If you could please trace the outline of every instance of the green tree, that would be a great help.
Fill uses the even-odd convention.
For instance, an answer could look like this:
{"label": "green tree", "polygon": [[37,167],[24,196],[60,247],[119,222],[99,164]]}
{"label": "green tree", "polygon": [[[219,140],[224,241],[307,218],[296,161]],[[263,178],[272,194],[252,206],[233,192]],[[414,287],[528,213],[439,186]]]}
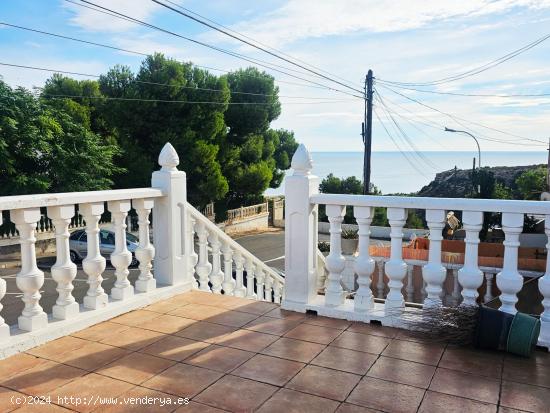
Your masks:
{"label": "green tree", "polygon": [[496,182],[494,187],[492,197],[490,198],[497,199],[513,199],[513,195],[512,190],[500,182]]}
{"label": "green tree", "polygon": [[540,199],[540,194],[545,190],[546,180],[546,169],[543,167],[537,167],[537,168],[528,170],[522,173],[515,181],[517,186],[518,190],[523,198],[527,200],[535,200]]}

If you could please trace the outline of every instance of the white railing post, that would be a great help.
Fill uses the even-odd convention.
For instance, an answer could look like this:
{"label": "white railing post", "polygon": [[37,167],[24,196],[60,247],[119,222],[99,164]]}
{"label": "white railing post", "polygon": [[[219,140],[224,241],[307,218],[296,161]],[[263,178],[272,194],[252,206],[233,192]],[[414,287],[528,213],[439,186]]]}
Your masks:
{"label": "white railing post", "polygon": [[[0,316],[0,342],[9,338],[10,334],[10,330],[8,325],[5,322],[4,318]],[[6,294],[7,290],[7,285],[4,279],[0,277],[0,312],[3,310],[2,300]],[[4,224],[3,223],[2,212],[0,209],[0,225]]]}
{"label": "white railing post", "polygon": [[225,295],[234,295],[234,291],[236,282],[233,277],[233,252],[229,243],[225,242],[223,245],[222,250],[224,262],[224,280],[222,284],[223,291]]}
{"label": "white railing post", "polygon": [[12,211],[11,218],[20,234],[21,258],[21,270],[16,276],[16,282],[17,286],[23,293],[22,299],[25,304],[22,314],[18,319],[19,329],[27,331],[33,331],[47,327],[48,322],[46,313],[43,310],[39,303],[41,296],[40,291],[44,282],[44,273],[38,269],[36,261],[35,239],[36,224],[40,219],[40,208],[33,208],[31,209],[20,209]]}
{"label": "white railing post", "polygon": [[221,294],[223,278],[224,278],[224,274],[221,268],[221,243],[219,237],[216,233],[213,232],[209,234],[208,239],[210,243],[212,249],[211,253],[212,257],[212,269],[210,275],[210,282],[212,285],[212,292],[217,294]]}
{"label": "white railing post", "polygon": [[329,254],[326,258],[326,266],[329,272],[327,282],[325,293],[325,302],[327,306],[337,306],[343,303],[345,299],[345,295],[340,282],[342,272],[345,267],[345,260],[342,254],[341,245],[341,227],[346,210],[345,206],[335,205],[326,205],[326,212],[330,225],[330,250]]}
{"label": "white railing post", "polygon": [[492,288],[494,276],[494,273],[487,272],[486,274],[485,272],[486,287],[486,291],[484,297],[484,303],[487,303],[493,299],[492,292]]}
{"label": "white railing post", "polygon": [[108,208],[111,213],[114,222],[115,242],[115,248],[110,257],[111,264],[115,267],[115,272],[116,280],[114,286],[111,291],[112,298],[119,300],[124,300],[134,295],[134,289],[128,278],[129,272],[128,268],[132,260],[132,254],[128,251],[126,237],[126,218],[131,206],[130,201],[109,201]]}
{"label": "white railing post", "polygon": [[252,259],[253,258],[248,257],[246,260],[245,265],[245,270],[247,274],[246,278],[247,284],[246,288],[247,290],[246,296],[251,299],[255,299],[256,295],[254,291],[254,285],[255,267],[254,263]]}
{"label": "white railing post", "polygon": [[179,158],[171,143],[167,143],[163,148],[159,156],[158,162],[161,167],[161,171],[155,171],[152,176],[152,187],[161,189],[164,196],[156,201],[153,222],[154,241],[157,253],[154,262],[154,273],[158,284],[173,285],[183,285],[183,290],[187,291],[193,289],[194,281],[188,267],[190,263],[190,247],[186,241],[188,221],[186,193],[186,173],[178,170]]}
{"label": "white railing post", "polygon": [[424,305],[428,307],[441,306],[443,301],[441,300],[442,286],[446,277],[446,271],[441,262],[441,243],[443,238],[442,233],[445,226],[445,210],[426,210],[426,219],[430,233],[429,238],[430,242],[429,247],[429,262],[422,269],[423,278],[427,284],[426,290],[427,296]]}
{"label": "white railing post", "polygon": [[406,275],[407,270],[407,266],[402,257],[402,242],[403,234],[402,230],[406,220],[406,210],[402,208],[387,208],[387,215],[391,229],[390,233],[391,243],[390,259],[385,263],[385,271],[389,279],[388,287],[389,291],[386,298],[385,305],[386,309],[403,307],[405,302],[401,291],[403,287],[403,280]]}
{"label": "white railing post", "polygon": [[208,260],[208,252],[207,248],[208,244],[208,232],[205,225],[201,220],[197,224],[197,232],[199,248],[198,262],[196,266],[196,272],[199,278],[199,288],[201,291],[210,292],[209,281],[209,275],[212,269],[212,266]]}
{"label": "white railing post", "polygon": [[370,227],[372,220],[372,207],[354,207],[354,215],[359,226],[358,234],[359,238],[359,246],[358,244],[359,255],[355,262],[355,272],[358,276],[358,283],[359,287],[354,298],[354,307],[355,311],[362,312],[372,309],[374,305],[373,295],[370,288],[371,276],[374,270],[375,266],[374,260],[370,256],[369,252],[370,236]]}
{"label": "white railing post", "polygon": [[191,280],[191,288],[193,289],[198,288],[198,282],[195,277],[195,269],[198,262],[198,255],[195,250],[195,230],[196,220],[191,214],[187,214],[186,229],[184,233],[186,238],[187,246],[186,250],[188,254],[188,269],[187,267],[188,275],[188,279]]}
{"label": "white railing post", "polygon": [[156,281],[151,273],[152,265],[151,263],[155,254],[154,246],[150,243],[149,220],[149,216],[154,204],[154,199],[137,199],[132,202],[138,216],[139,234],[139,247],[136,249],[135,254],[139,262],[140,275],[136,281],[135,286],[136,291],[141,292],[146,292],[154,290],[156,287]]}
{"label": "white railing post", "polygon": [[286,177],[285,185],[285,296],[282,302],[282,308],[296,311],[305,312],[307,304],[313,300],[317,293],[317,261],[316,252],[318,207],[310,202],[310,196],[318,192],[319,179],[315,176],[311,175],[312,163],[310,155],[305,146],[301,144],[296,151],[292,159],[291,167],[294,171],[292,175]]}
{"label": "white railing post", "polygon": [[465,243],[465,248],[464,265],[458,272],[458,281],[463,288],[462,292],[463,300],[462,305],[475,305],[478,294],[478,288],[483,284],[483,274],[478,265],[478,256],[479,234],[482,227],[483,219],[483,213],[479,211],[463,211],[462,217],[463,221],[463,225],[466,232]]}
{"label": "white railing post", "polygon": [[541,330],[539,339],[539,343],[550,347],[550,215],[545,215],[545,231],[547,238],[546,250],[547,250],[546,268],[545,275],[538,280],[538,288],[543,297],[542,303],[544,310],[540,317],[541,323]]}
{"label": "white railing post", "polygon": [[515,305],[518,299],[517,294],[521,289],[523,285],[523,278],[518,271],[518,248],[520,244],[519,237],[523,229],[524,215],[521,213],[502,213],[502,227],[505,234],[505,240],[503,243],[505,247],[503,265],[502,270],[497,274],[496,281],[497,285],[501,292],[500,298],[502,305],[500,310],[513,314],[517,312]]}
{"label": "white railing post", "polygon": [[67,319],[79,314],[79,306],[72,294],[74,288],[72,283],[76,276],[77,272],[77,267],[70,259],[69,235],[68,227],[72,218],[75,213],[75,208],[73,204],[64,206],[48,207],[48,215],[53,221],[55,228],[57,258],[56,263],[52,266],[51,271],[52,277],[57,284],[58,297],[55,304],[52,309],[53,317],[59,319]]}
{"label": "white railing post", "polygon": [[245,286],[243,282],[244,260],[241,252],[236,251],[233,257],[235,264],[235,270],[236,284],[234,292],[234,295],[238,297],[245,297],[247,291]]}

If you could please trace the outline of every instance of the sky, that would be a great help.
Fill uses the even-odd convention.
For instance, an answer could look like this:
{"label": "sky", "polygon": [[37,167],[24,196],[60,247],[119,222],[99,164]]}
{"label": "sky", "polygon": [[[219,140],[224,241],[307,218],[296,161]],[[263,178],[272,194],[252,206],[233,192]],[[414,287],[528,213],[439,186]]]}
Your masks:
{"label": "sky", "polygon": [[[388,89],[383,80],[410,83],[431,82],[473,69],[502,56],[550,33],[550,0],[427,0],[421,1],[399,0],[171,0],[176,3],[293,57],[330,73],[330,77],[361,91],[367,70],[374,70],[375,88],[388,108],[374,99],[373,151],[476,151],[475,142],[467,135],[442,131],[444,127],[466,129],[478,137],[482,151],[545,151],[550,134],[550,39],[522,54],[482,73],[459,80],[421,88],[433,91],[472,94],[549,94],[549,96],[506,98],[444,95],[394,88],[400,95]],[[277,79],[282,103],[282,114],[271,126],[293,130],[297,140],[313,151],[361,151],[363,146],[360,134],[364,108],[362,99],[350,95],[358,92],[308,73],[293,72],[302,70],[181,16],[148,0],[89,0],[95,3],[201,41],[258,59],[287,67],[286,72],[345,92],[332,90],[268,70]],[[146,53],[161,52],[172,58],[223,70],[235,70],[249,63],[160,32],[83,7],[64,0],[1,0],[0,21]],[[136,72],[143,57],[19,30],[0,25],[0,62],[100,75],[116,64],[128,65]],[[0,75],[10,86],[40,87],[52,73],[0,66]],[[395,128],[394,119],[406,136]],[[427,106],[408,100],[415,99]]]}

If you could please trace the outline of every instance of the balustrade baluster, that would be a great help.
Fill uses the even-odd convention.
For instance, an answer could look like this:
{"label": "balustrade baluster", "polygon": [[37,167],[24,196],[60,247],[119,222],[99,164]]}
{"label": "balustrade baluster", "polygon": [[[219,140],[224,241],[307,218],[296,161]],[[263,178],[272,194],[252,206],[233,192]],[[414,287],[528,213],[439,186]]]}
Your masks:
{"label": "balustrade baluster", "polygon": [[407,298],[407,301],[412,302],[414,301],[414,288],[413,281],[414,265],[410,264],[407,264],[407,284],[405,290]]}
{"label": "balustrade baluster", "polygon": [[385,298],[384,297],[384,291],[385,287],[384,282],[384,268],[385,264],[383,260],[379,260],[377,264],[378,273],[377,286],[377,297],[381,299]]}
{"label": "balustrade baluster", "polygon": [[75,210],[74,205],[48,207],[48,215],[53,219],[55,226],[56,247],[57,255],[56,261],[51,270],[52,277],[57,284],[58,299],[52,309],[53,317],[59,319],[67,319],[78,315],[79,311],[79,306],[72,294],[74,287],[72,283],[76,276],[77,272],[77,266],[70,260],[69,233],[68,228],[71,218],[74,214]]}
{"label": "balustrade baluster", "polygon": [[236,284],[234,292],[234,295],[238,297],[245,297],[247,291],[243,284],[243,272],[244,266],[243,268],[244,260],[242,254],[238,251],[236,251],[233,258],[235,263],[236,279]]}
{"label": "balustrade baluster", "polygon": [[273,289],[272,289],[274,281],[272,277],[268,275],[265,279],[265,296],[264,300],[270,302],[274,301],[273,300],[272,295]]}
{"label": "balustrade baluster", "polygon": [[199,289],[203,291],[210,292],[209,281],[209,275],[212,269],[212,266],[208,260],[208,253],[207,249],[208,241],[208,232],[205,224],[200,220],[197,224],[197,232],[199,248],[198,265],[197,263],[196,269],[199,279]]}
{"label": "balustrade baluster", "polygon": [[518,299],[517,294],[521,289],[523,285],[523,278],[518,271],[518,248],[520,244],[519,237],[523,229],[524,215],[519,213],[502,213],[502,228],[505,234],[505,240],[503,243],[505,247],[503,264],[503,268],[496,277],[496,283],[501,292],[500,299],[502,305],[500,310],[513,314],[517,312],[515,305]]}
{"label": "balustrade baluster", "polygon": [[282,294],[281,292],[282,290],[282,286],[280,282],[276,280],[275,279],[273,286],[273,302],[276,303],[280,303]]}
{"label": "balustrade baluster", "polygon": [[358,283],[359,287],[354,298],[354,307],[355,311],[362,312],[372,309],[374,306],[373,296],[370,288],[371,276],[374,270],[375,266],[374,260],[370,256],[369,250],[370,238],[370,227],[372,220],[372,207],[354,207],[354,214],[359,226],[358,232],[359,240],[358,250],[359,254],[355,262],[355,272],[358,276]]}
{"label": "balustrade baluster", "polygon": [[543,297],[542,303],[543,311],[540,317],[541,324],[540,341],[544,342],[546,346],[550,345],[550,215],[545,215],[545,231],[547,238],[546,251],[547,249],[546,268],[545,275],[538,280],[538,288]]}
{"label": "balustrade baluster", "polygon": [[492,292],[492,288],[494,276],[494,273],[487,272],[486,274],[485,272],[486,287],[486,291],[484,297],[484,303],[487,303],[493,299]]}
{"label": "balustrade baluster", "polygon": [[259,266],[256,270],[256,288],[257,300],[263,301],[265,296],[264,285],[265,287],[265,280],[266,276],[262,268]]}
{"label": "balustrade baluster", "polygon": [[423,279],[427,282],[426,293],[428,295],[423,305],[427,307],[442,306],[441,296],[442,292],[442,286],[446,277],[446,271],[441,262],[441,243],[443,239],[442,232],[445,226],[445,210],[426,210],[426,219],[430,233],[429,238],[430,242],[429,247],[429,262],[422,269]]}
{"label": "balustrade baluster", "polygon": [[149,216],[154,205],[154,199],[135,199],[133,204],[138,216],[139,245],[135,252],[136,257],[139,262],[140,275],[136,281],[135,286],[136,291],[141,292],[146,292],[154,290],[156,287],[156,281],[151,273],[152,263],[155,253],[155,249],[150,240]]}
{"label": "balustrade baluster", "polygon": [[195,250],[195,229],[196,221],[191,214],[188,214],[188,224],[187,233],[189,249],[189,263],[188,267],[189,275],[189,279],[191,279],[193,284],[193,288],[197,288],[198,284],[196,278],[195,279],[196,266],[198,262],[198,255]]}
{"label": "balustrade baluster", "polygon": [[126,218],[131,206],[130,201],[112,201],[108,203],[108,208],[111,213],[114,222],[115,242],[115,250],[111,253],[110,258],[111,263],[115,268],[115,272],[116,280],[114,286],[111,291],[111,295],[114,299],[123,300],[131,297],[134,293],[134,289],[128,279],[128,268],[132,260],[132,254],[127,250],[126,231]]}
{"label": "balustrade baluster", "polygon": [[80,205],[79,209],[83,216],[86,222],[87,246],[87,255],[83,262],[83,268],[88,277],[89,288],[84,299],[84,307],[91,309],[98,309],[106,306],[108,302],[108,296],[104,291],[101,284],[103,280],[102,275],[106,266],[106,262],[105,258],[101,256],[100,251],[99,228],[98,224],[101,216],[104,210],[104,205],[102,201],[96,203],[92,203]]}
{"label": "balustrade baluster", "polygon": [[246,285],[247,292],[246,294],[247,298],[255,299],[256,295],[254,291],[254,282],[255,266],[252,259],[249,256],[246,260],[245,265],[246,274],[247,286]]}
{"label": "balustrade baluster", "polygon": [[340,283],[341,279],[341,274],[345,267],[345,260],[341,251],[341,226],[345,213],[345,206],[335,205],[326,205],[326,211],[330,225],[330,252],[326,259],[326,266],[329,272],[325,295],[325,302],[327,306],[336,306],[344,303],[344,292]]}
{"label": "balustrade baluster", "polygon": [[402,292],[403,282],[408,267],[402,258],[402,242],[403,234],[402,230],[406,220],[406,210],[402,208],[387,208],[387,214],[391,229],[390,233],[391,243],[390,259],[385,263],[385,271],[389,279],[389,291],[386,298],[385,305],[386,309],[404,307],[404,300]]}
{"label": "balustrade baluster", "polygon": [[[7,339],[10,335],[10,331],[9,327],[5,322],[4,318],[0,315],[0,342]],[[6,294],[7,288],[6,281],[0,277],[0,313],[3,309],[2,300]],[[0,225],[3,225],[3,217],[1,209],[0,212]]]}
{"label": "balustrade baluster", "polygon": [[233,278],[233,252],[228,242],[223,245],[222,251],[224,259],[224,280],[222,284],[223,291],[225,295],[233,295],[235,287],[235,281]]}
{"label": "balustrade baluster", "polygon": [[36,225],[40,218],[40,208],[33,208],[31,209],[20,209],[12,211],[11,217],[20,235],[21,257],[21,270],[16,276],[16,285],[23,293],[22,301],[26,304],[18,320],[19,329],[27,331],[33,331],[47,327],[48,322],[46,313],[43,310],[39,303],[41,297],[40,290],[44,282],[44,276],[43,272],[39,270],[36,263],[35,238]]}
{"label": "balustrade baluster", "polygon": [[475,305],[478,294],[478,288],[483,284],[483,274],[478,265],[478,255],[479,233],[482,227],[483,219],[483,213],[479,211],[464,211],[462,216],[463,222],[463,226],[466,232],[465,243],[465,248],[464,265],[458,272],[458,278],[459,282],[462,287],[463,305]]}
{"label": "balustrade baluster", "polygon": [[212,285],[212,291],[217,294],[221,294],[222,287],[222,283],[224,278],[224,274],[221,268],[221,243],[218,235],[213,231],[209,236],[208,240],[209,240],[211,246],[212,264],[212,270],[210,274],[210,282]]}

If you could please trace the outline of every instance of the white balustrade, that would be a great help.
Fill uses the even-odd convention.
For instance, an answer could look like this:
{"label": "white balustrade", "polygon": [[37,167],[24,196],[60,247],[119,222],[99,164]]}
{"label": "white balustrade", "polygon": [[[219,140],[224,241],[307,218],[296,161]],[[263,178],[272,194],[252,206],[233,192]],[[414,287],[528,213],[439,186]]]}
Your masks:
{"label": "white balustrade", "polygon": [[404,226],[407,217],[406,210],[402,208],[388,208],[387,214],[391,229],[390,235],[391,239],[391,245],[390,258],[385,265],[385,271],[389,279],[388,285],[389,291],[385,303],[386,309],[398,308],[404,306],[404,299],[402,294],[403,280],[406,274],[407,266],[402,257],[402,244],[403,234],[402,230]]}
{"label": "white balustrade", "polygon": [[57,255],[55,264],[51,268],[52,277],[57,284],[58,297],[55,304],[52,309],[53,317],[59,319],[66,319],[74,317],[79,314],[79,306],[72,294],[74,287],[72,283],[76,276],[77,272],[77,268],[70,258],[69,235],[68,227],[75,213],[75,209],[74,205],[66,205],[64,206],[56,206],[48,208],[48,214],[52,219],[55,227],[56,245]]}
{"label": "white balustrade", "polygon": [[543,304],[543,312],[540,317],[541,323],[541,332],[540,334],[541,340],[546,346],[550,346],[550,215],[545,215],[545,233],[547,237],[546,251],[547,251],[545,275],[538,280],[538,288],[543,297],[542,306]]}
{"label": "white balustrade", "polygon": [[212,269],[212,266],[208,260],[208,253],[207,249],[208,243],[207,236],[208,238],[208,232],[204,222],[199,221],[196,226],[199,247],[198,262],[195,269],[197,274],[199,278],[199,290],[210,292],[209,281],[209,275]]}
{"label": "white balustrade", "polygon": [[442,232],[445,226],[445,210],[426,210],[426,219],[430,233],[429,238],[430,242],[429,251],[429,259],[428,264],[424,266],[422,270],[423,278],[427,284],[426,289],[427,297],[423,304],[428,307],[441,306],[442,285],[446,277],[446,271],[441,262],[441,252]]}
{"label": "white balustrade", "polygon": [[245,266],[247,286],[246,287],[246,294],[247,298],[254,299],[256,298],[256,295],[254,291],[254,284],[255,266],[253,261],[251,257],[250,257],[246,259]]}
{"label": "white balustrade", "polygon": [[234,295],[235,286],[236,282],[233,278],[233,252],[230,245],[226,242],[223,246],[222,250],[224,259],[224,280],[222,284],[222,287],[225,295]]}
{"label": "white balustrade", "polygon": [[326,259],[326,265],[329,272],[326,289],[326,305],[331,306],[336,306],[344,303],[344,292],[340,283],[341,279],[341,274],[345,266],[345,261],[341,249],[341,227],[345,213],[345,207],[338,205],[326,205],[326,212],[330,225],[330,252]]}
{"label": "white balustrade", "polygon": [[266,276],[265,283],[265,295],[264,300],[267,301],[271,302],[272,300],[273,287],[274,281],[272,277],[270,276]]}
{"label": "white balustrade", "polygon": [[257,268],[256,271],[256,291],[257,291],[256,295],[258,300],[264,300],[264,293],[265,295],[264,288],[266,276],[265,273],[262,268]]}
{"label": "white balustrade", "polygon": [[[8,339],[10,335],[10,331],[9,327],[5,322],[4,318],[0,315],[0,342],[4,341]],[[0,312],[3,310],[2,300],[6,294],[7,290],[7,284],[4,279],[0,278]],[[1,209],[0,212],[0,225],[4,224],[3,223],[3,217]]]}
{"label": "white balustrade", "polygon": [[186,233],[188,242],[187,252],[188,258],[188,277],[192,280],[192,284],[193,288],[198,288],[198,283],[195,279],[195,269],[198,262],[198,255],[195,250],[195,229],[196,221],[190,213],[187,220],[188,224],[186,229]]}
{"label": "white balustrade", "polygon": [[275,303],[279,303],[281,302],[282,292],[282,285],[280,281],[276,280],[275,280],[273,284],[273,302]]}
{"label": "white balustrade", "polygon": [[41,296],[40,290],[44,282],[44,273],[37,268],[35,245],[36,240],[35,236],[36,224],[40,218],[40,208],[31,208],[29,209],[19,209],[12,211],[11,218],[20,234],[21,258],[21,270],[16,276],[16,282],[17,286],[23,293],[23,301],[25,305],[22,314],[18,319],[19,329],[27,331],[34,331],[46,327],[48,322],[46,313],[43,310],[39,303]]}
{"label": "white balustrade", "polygon": [[222,289],[222,285],[224,278],[224,274],[221,268],[221,243],[219,237],[216,233],[213,232],[209,234],[208,240],[211,246],[212,265],[212,269],[210,275],[210,282],[212,286],[212,292],[217,294],[221,294]]}
{"label": "white balustrade", "polygon": [[236,251],[233,258],[235,264],[236,282],[234,293],[235,296],[240,297],[245,297],[247,292],[246,288],[243,283],[244,260],[242,254],[238,251]]}
{"label": "white balustrade", "polygon": [[358,250],[359,254],[355,262],[355,272],[358,276],[358,283],[359,287],[356,293],[354,301],[355,311],[366,311],[372,309],[374,306],[373,296],[370,288],[371,276],[374,270],[375,266],[374,260],[370,256],[369,252],[370,236],[370,227],[372,220],[372,208],[368,207],[354,207],[354,214],[359,226],[358,234],[359,240]]}
{"label": "white balustrade", "polygon": [[111,291],[111,295],[114,299],[121,300],[129,299],[134,293],[134,289],[128,278],[129,273],[128,268],[132,261],[132,255],[128,250],[126,236],[126,218],[131,206],[130,201],[109,201],[108,208],[111,213],[114,224],[115,240],[115,248],[110,257],[111,264],[115,267],[115,272],[116,280],[114,286]]}
{"label": "white balustrade", "polygon": [[483,213],[479,211],[464,211],[462,216],[463,226],[466,232],[465,245],[464,265],[458,272],[458,278],[459,282],[462,287],[463,305],[475,305],[478,294],[478,288],[483,284],[483,274],[478,265],[478,256],[479,234],[482,227],[483,219]]}
{"label": "white balustrade", "polygon": [[519,236],[523,229],[524,215],[517,213],[505,213],[502,214],[502,228],[505,234],[505,240],[503,243],[505,247],[503,266],[502,270],[497,274],[496,281],[497,285],[501,292],[500,299],[502,305],[500,310],[513,314],[517,312],[515,305],[517,301],[517,294],[521,289],[523,285],[523,279],[518,270],[518,258]]}
{"label": "white balustrade", "polygon": [[136,211],[138,216],[139,234],[139,245],[135,252],[136,257],[139,263],[140,274],[135,284],[135,290],[138,292],[146,292],[154,290],[156,287],[156,282],[151,271],[152,267],[152,262],[155,252],[154,246],[150,243],[149,216],[154,205],[154,199],[137,199],[133,201],[133,206]]}

